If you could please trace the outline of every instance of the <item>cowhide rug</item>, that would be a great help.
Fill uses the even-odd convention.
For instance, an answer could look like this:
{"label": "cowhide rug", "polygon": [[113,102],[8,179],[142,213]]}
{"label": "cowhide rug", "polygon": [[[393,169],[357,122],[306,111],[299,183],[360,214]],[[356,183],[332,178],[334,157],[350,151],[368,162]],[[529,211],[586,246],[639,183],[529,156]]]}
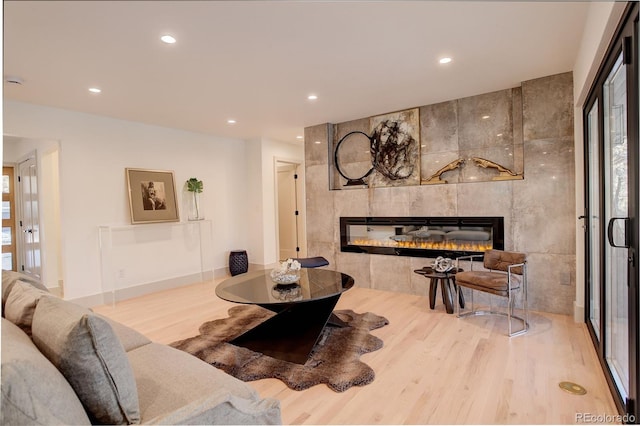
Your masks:
{"label": "cowhide rug", "polygon": [[361,386],[371,383],[375,377],[374,371],[367,365],[359,360],[360,355],[380,349],[383,345],[382,340],[368,333],[389,323],[386,318],[370,313],[359,314],[349,310],[333,311],[339,318],[349,324],[349,327],[338,328],[329,326],[325,328],[321,337],[306,363],[302,365],[279,360],[227,342],[272,316],[273,312],[254,305],[239,305],[230,309],[228,318],[206,322],[199,327],[200,335],[172,343],[171,346],[187,352],[224,371],[244,381],[251,381],[267,378],[278,378],[293,390],[303,390],[315,385],[325,383],[336,392],[342,392],[353,386]]}

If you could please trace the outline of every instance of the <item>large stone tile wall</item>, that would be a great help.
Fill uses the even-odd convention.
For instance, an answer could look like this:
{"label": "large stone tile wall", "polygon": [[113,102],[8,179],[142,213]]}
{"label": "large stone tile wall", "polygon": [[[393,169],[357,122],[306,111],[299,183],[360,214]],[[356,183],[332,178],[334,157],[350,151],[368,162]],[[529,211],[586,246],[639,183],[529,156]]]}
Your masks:
{"label": "large stone tile wall", "polygon": [[[501,132],[506,148],[513,149],[513,156],[501,157],[508,167],[523,163],[518,155],[524,158],[524,180],[471,182],[459,178],[458,173],[469,173],[470,167],[443,175],[450,184],[339,190],[329,190],[339,177],[330,165],[333,143],[350,131],[359,130],[369,133],[369,118],[336,124],[324,124],[305,128],[305,151],[307,211],[307,251],[309,256],[321,255],[327,258],[333,267],[354,277],[358,286],[427,296],[427,280],[412,271],[431,263],[431,259],[350,253],[341,253],[339,241],[339,217],[344,216],[503,216],[505,220],[505,249],[528,253],[529,264],[529,298],[531,309],[553,313],[572,314],[575,291],[575,208],[572,73],[566,73],[523,82],[521,87],[506,91],[421,107],[421,142],[423,146],[423,169],[429,162],[425,156],[442,154],[444,162],[449,152],[458,150],[491,159],[491,154],[483,155],[483,142]],[[477,111],[479,105],[487,108],[512,109],[513,114],[502,115],[509,118],[486,128],[469,110]],[[495,142],[487,149],[495,150]]]}

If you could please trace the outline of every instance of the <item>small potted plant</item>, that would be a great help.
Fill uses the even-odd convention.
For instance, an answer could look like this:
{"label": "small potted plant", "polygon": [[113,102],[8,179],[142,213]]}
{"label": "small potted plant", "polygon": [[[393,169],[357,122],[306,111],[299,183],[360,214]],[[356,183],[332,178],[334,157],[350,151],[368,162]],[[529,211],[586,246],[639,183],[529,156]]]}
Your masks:
{"label": "small potted plant", "polygon": [[204,218],[200,214],[199,198],[199,194],[203,192],[203,182],[195,178],[191,178],[186,181],[187,191],[193,194],[190,203],[189,216],[189,220],[200,220]]}

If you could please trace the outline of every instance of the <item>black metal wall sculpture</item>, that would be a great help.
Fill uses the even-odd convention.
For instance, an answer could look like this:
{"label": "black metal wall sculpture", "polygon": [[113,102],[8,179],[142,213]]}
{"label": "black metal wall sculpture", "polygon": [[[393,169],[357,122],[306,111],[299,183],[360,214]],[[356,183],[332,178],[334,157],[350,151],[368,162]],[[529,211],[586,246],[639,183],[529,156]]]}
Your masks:
{"label": "black metal wall sculpture", "polygon": [[346,175],[340,166],[339,156],[339,152],[340,148],[344,142],[352,136],[359,134],[365,136],[368,140],[369,138],[370,152],[373,148],[373,141],[372,137],[363,132],[359,131],[353,131],[343,136],[340,140],[336,146],[334,153],[334,160],[335,166],[338,172],[343,178],[347,180],[346,186],[366,186],[367,182],[364,180],[374,171],[374,167],[372,167],[366,172],[361,176],[356,178],[352,178]]}

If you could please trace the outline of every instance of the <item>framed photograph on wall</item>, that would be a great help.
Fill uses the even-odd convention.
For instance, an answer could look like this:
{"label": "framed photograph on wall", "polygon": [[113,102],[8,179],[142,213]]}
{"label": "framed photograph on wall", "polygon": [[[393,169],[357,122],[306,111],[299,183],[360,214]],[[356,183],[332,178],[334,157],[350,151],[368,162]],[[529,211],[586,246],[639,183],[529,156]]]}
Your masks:
{"label": "framed photograph on wall", "polygon": [[176,194],[174,172],[169,171],[127,168],[125,170],[128,190],[131,219],[132,224],[164,222],[175,222],[179,221],[179,215]]}

